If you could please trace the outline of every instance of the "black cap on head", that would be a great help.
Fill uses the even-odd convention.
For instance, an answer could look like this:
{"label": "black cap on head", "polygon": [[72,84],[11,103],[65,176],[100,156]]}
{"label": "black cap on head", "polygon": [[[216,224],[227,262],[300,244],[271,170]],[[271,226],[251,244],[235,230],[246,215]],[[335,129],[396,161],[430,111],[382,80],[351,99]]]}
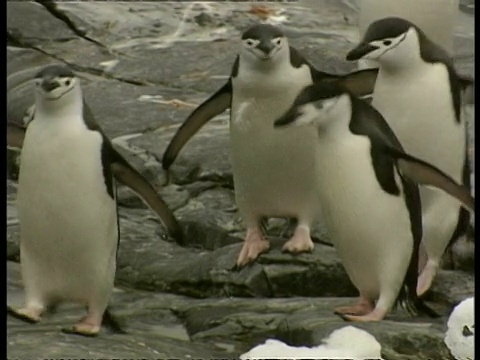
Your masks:
{"label": "black cap on head", "polygon": [[268,39],[273,39],[279,37],[285,37],[284,32],[278,27],[268,24],[256,24],[247,29],[242,35],[241,40],[250,39],[255,39],[259,40]]}
{"label": "black cap on head", "polygon": [[57,77],[72,77],[76,76],[74,74],[68,66],[64,65],[55,64],[53,65],[49,65],[45,67],[36,74],[35,78],[41,78],[48,77],[52,78]]}
{"label": "black cap on head", "polygon": [[376,21],[371,23],[368,28],[364,36],[363,41],[365,43],[386,38],[394,38],[406,32],[409,28],[413,27],[417,28],[414,24],[404,19],[396,17],[388,17]]}

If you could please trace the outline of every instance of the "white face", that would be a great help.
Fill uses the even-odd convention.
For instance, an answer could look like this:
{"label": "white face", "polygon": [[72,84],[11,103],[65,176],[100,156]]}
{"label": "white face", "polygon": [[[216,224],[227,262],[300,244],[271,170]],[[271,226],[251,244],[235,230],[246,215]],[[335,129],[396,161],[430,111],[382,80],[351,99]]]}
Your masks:
{"label": "white face", "polygon": [[242,40],[243,45],[243,49],[242,53],[247,56],[253,59],[259,59],[263,61],[275,58],[284,49],[288,48],[287,39],[284,37],[277,37],[275,38],[261,41],[257,39],[253,39],[249,38]]}
{"label": "white face", "polygon": [[291,124],[295,126],[309,125],[313,125],[317,127],[320,127],[326,124],[330,121],[335,117],[337,105],[342,96],[332,98],[314,101],[297,107],[297,114],[295,120]]}
{"label": "white face", "polygon": [[37,94],[39,96],[43,99],[50,102],[57,101],[74,95],[72,90],[74,89],[78,82],[78,79],[75,77],[55,77],[53,78],[39,78],[35,79],[35,82]]}
{"label": "white face", "polygon": [[373,60],[382,63],[395,65],[396,64],[400,65],[409,62],[410,59],[415,56],[419,56],[419,43],[417,34],[413,27],[408,30],[408,31],[396,37],[379,39],[369,42],[370,45],[376,48],[376,49],[364,55],[361,59]]}

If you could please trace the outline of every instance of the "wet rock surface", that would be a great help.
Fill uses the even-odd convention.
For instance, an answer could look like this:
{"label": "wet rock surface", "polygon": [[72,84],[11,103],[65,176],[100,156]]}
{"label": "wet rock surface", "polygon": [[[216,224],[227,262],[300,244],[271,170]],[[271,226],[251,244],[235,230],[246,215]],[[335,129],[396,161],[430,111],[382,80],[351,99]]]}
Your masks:
{"label": "wet rock surface", "polygon": [[[321,220],[314,229],[316,248],[312,253],[295,256],[281,252],[281,246],[292,232],[287,220],[270,220],[267,233],[272,240],[271,251],[241,271],[234,268],[244,234],[244,228],[235,205],[228,142],[228,113],[219,115],[198,132],[184,148],[171,169],[170,183],[163,187],[166,177],[159,162],[170,139],[188,114],[226,81],[239,43],[239,35],[249,25],[261,20],[249,3],[156,3],[142,2],[120,3],[61,2],[45,5],[35,2],[7,2],[7,83],[13,86],[7,97],[7,118],[21,123],[33,99],[31,69],[48,63],[63,62],[72,65],[82,80],[84,96],[99,123],[121,153],[154,184],[179,219],[186,233],[184,247],[169,240],[161,223],[129,189],[119,186],[121,239],[116,280],[117,287],[112,297],[112,310],[127,330],[127,335],[103,333],[94,339],[62,334],[59,329],[83,317],[83,308],[65,305],[36,325],[28,325],[11,318],[7,319],[7,350],[9,358],[34,359],[71,357],[114,358],[234,358],[268,338],[276,338],[293,345],[316,345],[332,331],[346,324],[332,312],[335,307],[352,303],[357,295],[338,258]],[[426,300],[444,316],[438,319],[412,318],[399,309],[380,324],[353,324],[372,333],[382,345],[384,359],[407,359],[452,358],[443,342],[447,317],[453,306],[474,293],[473,257],[463,254],[454,261],[455,269],[441,270]],[[320,69],[332,72],[347,72],[355,67],[343,58],[358,38],[356,23],[358,7],[354,1],[324,1],[322,7],[308,8],[292,3],[265,4],[272,22],[282,22],[292,44]],[[23,297],[19,265],[19,227],[15,209],[17,164],[16,153],[9,151],[7,193],[7,300],[10,305],[21,306]],[[455,38],[455,64],[462,73],[473,76],[474,17],[470,11],[473,1],[462,1]]]}

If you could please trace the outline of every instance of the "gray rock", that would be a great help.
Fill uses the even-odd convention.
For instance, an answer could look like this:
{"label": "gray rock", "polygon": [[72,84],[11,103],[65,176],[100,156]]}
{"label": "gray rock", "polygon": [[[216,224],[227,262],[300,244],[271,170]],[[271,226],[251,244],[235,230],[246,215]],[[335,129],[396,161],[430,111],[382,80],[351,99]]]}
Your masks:
{"label": "gray rock", "polygon": [[463,300],[474,295],[475,291],[475,279],[474,274],[468,273],[462,271],[440,270],[435,278],[431,288],[425,295],[425,299],[446,304],[450,306],[455,306]]}
{"label": "gray rock", "polygon": [[[228,124],[223,120],[211,120],[185,145],[171,169],[172,179],[176,182],[181,184],[190,183],[194,181],[213,181],[217,183],[233,185],[233,181],[229,156],[229,141]],[[168,144],[176,131],[176,128],[168,127],[147,135],[133,139],[130,143],[134,146],[146,149],[153,154],[160,160]]]}
{"label": "gray rock", "polygon": [[[68,326],[79,320],[84,314],[83,307],[75,305],[63,305],[53,314],[46,315],[39,324],[31,325],[10,317],[7,319],[8,329],[7,351],[9,358],[27,358],[31,359],[56,358],[84,358],[86,354],[94,358],[200,358],[223,358],[234,356],[212,344],[204,344],[191,342],[187,332],[179,319],[172,314],[172,309],[182,303],[191,302],[191,300],[166,294],[154,294],[115,289],[111,302],[111,310],[128,335],[111,334],[104,330],[96,339],[64,334],[60,331],[61,327]],[[20,273],[18,264],[8,263],[8,293],[7,304],[16,307],[21,305],[23,300],[23,291],[21,287]]]}
{"label": "gray rock", "polygon": [[[160,221],[130,190],[120,185],[118,190],[121,233],[116,289],[111,302],[112,310],[130,334],[123,336],[104,333],[95,340],[61,334],[59,328],[77,321],[84,313],[81,307],[66,305],[37,325],[29,325],[7,318],[8,358],[82,358],[86,355],[97,358],[234,358],[268,338],[278,338],[294,345],[317,345],[324,336],[346,324],[331,312],[336,306],[349,304],[357,294],[333,248],[322,244],[331,241],[320,219],[311,232],[317,244],[313,253],[295,256],[281,253],[281,246],[291,234],[293,224],[285,219],[270,219],[267,226],[272,248],[252,265],[240,270],[233,269],[245,231],[234,200],[232,173],[229,158],[228,112],[210,121],[187,144],[171,168],[170,184],[164,185],[166,178],[160,163],[163,152],[179,126],[195,107],[206,99],[227,80],[239,43],[239,34],[248,26],[261,20],[249,3],[131,3],[57,2],[49,8],[34,2],[7,2],[7,83],[20,78],[36,67],[55,62],[71,63],[81,78],[85,97],[98,121],[121,154],[150,181],[178,217],[186,234],[185,247],[180,247],[168,238]],[[385,359],[404,359],[451,358],[443,343],[446,318],[452,306],[475,292],[471,251],[454,251],[454,270],[440,272],[426,298],[444,317],[436,320],[410,317],[398,308],[384,322],[372,324],[353,324],[374,334],[381,343]],[[345,54],[358,40],[356,21],[358,6],[353,0],[316,0],[314,8],[306,8],[303,3],[270,3],[264,5],[276,18],[287,17],[282,25],[294,46],[322,71],[343,73],[355,68],[355,64],[344,61]],[[470,0],[462,0],[456,31],[454,61],[461,73],[473,75],[473,16],[466,11],[472,4]],[[16,185],[10,181],[7,185],[7,259],[19,261],[19,229],[15,207]],[[7,95],[7,119],[20,122],[34,98],[29,81],[16,85]],[[19,305],[23,301],[18,264],[9,263],[7,277],[8,304]],[[8,153],[9,177],[16,178],[15,154]]]}
{"label": "gray rock", "polygon": [[40,3],[31,1],[27,2],[7,2],[7,32],[17,39],[21,39],[22,43],[29,44],[36,44],[44,42],[60,41],[62,42],[74,39],[77,37],[66,25],[65,23],[51,15]]}

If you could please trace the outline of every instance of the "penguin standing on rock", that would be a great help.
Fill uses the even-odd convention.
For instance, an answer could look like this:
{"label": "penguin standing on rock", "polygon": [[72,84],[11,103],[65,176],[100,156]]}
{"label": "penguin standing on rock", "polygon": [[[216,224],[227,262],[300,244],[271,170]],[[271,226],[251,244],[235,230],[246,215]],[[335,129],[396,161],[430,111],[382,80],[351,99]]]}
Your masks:
{"label": "penguin standing on rock", "polygon": [[[401,18],[389,17],[373,22],[368,28],[360,44],[348,53],[347,60],[367,59],[379,63],[379,72],[376,81],[372,104],[384,117],[408,152],[425,160],[439,168],[458,182],[470,189],[470,174],[467,143],[467,125],[462,113],[462,92],[474,82],[457,74],[447,53],[427,37],[422,30],[412,23]],[[429,289],[437,271],[440,260],[447,246],[466,233],[469,226],[469,213],[460,207],[454,199],[434,189],[421,187],[424,235],[422,245],[429,260],[422,259],[420,266],[421,271],[417,291],[420,296]]]}
{"label": "penguin standing on rock", "polygon": [[237,266],[245,266],[270,247],[261,230],[261,220],[268,217],[279,217],[296,218],[297,225],[292,238],[284,245],[283,250],[293,253],[311,251],[314,246],[310,236],[310,227],[317,216],[319,205],[313,191],[317,176],[315,164],[316,138],[310,130],[299,128],[287,133],[273,131],[273,121],[289,108],[298,93],[309,84],[325,81],[338,81],[358,95],[372,94],[377,70],[360,71],[343,76],[328,74],[317,70],[311,65],[290,45],[281,28],[266,24],[258,24],[247,29],[242,36],[242,48],[234,63],[231,75],[227,83],[194,111],[181,126],[168,146],[162,160],[164,169],[168,169],[185,143],[211,118],[230,108],[230,143],[236,203],[247,229],[243,247],[237,259]]}
{"label": "penguin standing on rock", "polygon": [[115,326],[107,307],[113,288],[119,237],[115,179],[131,187],[160,216],[171,236],[181,237],[181,230],[173,215],[149,183],[115,150],[94,119],[84,103],[78,78],[66,66],[52,65],[41,70],[36,77],[36,99],[34,116],[22,137],[21,127],[9,123],[7,127],[7,142],[12,146],[21,147],[21,161],[17,200],[18,215],[20,224],[20,259],[22,276],[25,288],[25,306],[19,309],[6,308],[10,315],[31,323],[39,322],[45,310],[63,301],[75,302],[87,306],[87,316],[70,328],[63,328],[64,332],[93,336],[99,333],[103,319],[105,325]]}
{"label": "penguin standing on rock", "polygon": [[[310,129],[314,126],[319,154],[316,158],[318,174],[315,190],[322,206],[323,217],[333,243],[352,282],[359,290],[360,298],[357,304],[336,309],[336,313],[349,321],[381,321],[397,301],[412,313],[423,313],[430,316],[436,315],[416,294],[419,245],[422,237],[422,225],[421,202],[417,184],[433,186],[445,191],[457,202],[474,212],[474,200],[467,189],[433,166],[404,152],[397,138],[379,112],[363,100],[357,98],[337,84],[314,84],[304,89],[296,99],[293,106],[273,124],[278,128],[291,124]],[[282,131],[288,133],[291,129]]]}

